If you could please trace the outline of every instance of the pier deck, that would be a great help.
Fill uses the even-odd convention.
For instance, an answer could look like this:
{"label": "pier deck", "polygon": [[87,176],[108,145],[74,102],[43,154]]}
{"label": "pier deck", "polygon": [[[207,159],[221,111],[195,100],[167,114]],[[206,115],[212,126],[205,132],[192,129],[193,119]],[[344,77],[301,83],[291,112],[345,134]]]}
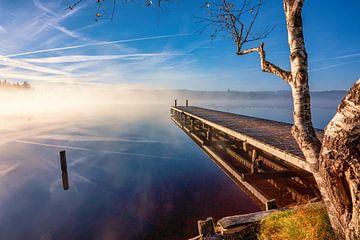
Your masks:
{"label": "pier deck", "polygon": [[[279,207],[287,207],[319,200],[319,193],[314,179],[300,149],[291,134],[291,124],[213,110],[192,106],[176,106],[170,108],[171,114],[171,119],[214,161],[216,165],[236,183],[261,207],[267,210]],[[322,131],[317,131],[318,137],[322,139]]]}
{"label": "pier deck", "polygon": [[[171,107],[172,110],[188,115],[190,117],[197,119],[213,128],[224,132],[239,140],[244,141],[256,147],[298,167],[305,170],[310,171],[308,164],[306,163],[302,153],[291,133],[291,124],[241,115],[213,110],[192,106],[180,106],[176,107]],[[317,130],[318,139],[322,139],[323,135],[322,131]]]}

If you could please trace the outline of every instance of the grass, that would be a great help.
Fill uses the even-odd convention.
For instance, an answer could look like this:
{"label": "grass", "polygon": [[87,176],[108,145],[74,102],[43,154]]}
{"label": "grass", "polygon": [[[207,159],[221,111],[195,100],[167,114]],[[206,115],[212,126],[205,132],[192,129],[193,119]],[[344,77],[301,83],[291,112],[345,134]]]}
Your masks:
{"label": "grass", "polygon": [[282,212],[275,213],[264,219],[260,223],[258,237],[259,240],[319,240],[317,239],[326,240],[335,240],[337,239],[331,227],[330,222],[325,207],[319,204],[310,204],[308,206]]}

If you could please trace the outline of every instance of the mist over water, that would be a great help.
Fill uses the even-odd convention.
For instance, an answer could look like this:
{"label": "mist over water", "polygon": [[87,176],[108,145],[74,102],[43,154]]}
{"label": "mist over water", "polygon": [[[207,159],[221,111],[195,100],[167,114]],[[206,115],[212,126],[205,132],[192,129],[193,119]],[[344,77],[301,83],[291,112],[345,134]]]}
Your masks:
{"label": "mist over water", "polygon": [[[259,207],[234,183],[174,124],[170,120],[169,107],[176,97],[181,104],[187,98],[194,105],[287,122],[291,122],[292,114],[291,101],[286,98],[273,100],[269,99],[210,99],[200,98],[195,94],[190,96],[178,91],[129,91],[120,89],[95,88],[91,89],[55,90],[41,90],[17,93],[0,93],[0,239],[182,239],[195,236],[197,231],[196,221],[211,216],[218,219],[224,216],[258,211]],[[313,119],[316,127],[323,128],[335,112],[341,97],[331,99],[315,99],[313,106]],[[60,150],[66,150],[70,189],[64,192],[62,185],[59,155]]]}

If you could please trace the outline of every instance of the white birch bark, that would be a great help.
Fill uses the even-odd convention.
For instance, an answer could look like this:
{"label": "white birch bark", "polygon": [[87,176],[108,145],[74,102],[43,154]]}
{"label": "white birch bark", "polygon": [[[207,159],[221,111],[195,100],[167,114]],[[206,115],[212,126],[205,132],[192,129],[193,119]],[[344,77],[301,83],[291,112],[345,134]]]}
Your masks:
{"label": "white birch bark", "polygon": [[353,86],[344,98],[338,108],[337,112],[326,128],[319,160],[319,171],[316,176],[320,178],[323,184],[321,187],[327,196],[324,200],[326,204],[331,222],[340,239],[355,240],[360,239],[360,79]]}

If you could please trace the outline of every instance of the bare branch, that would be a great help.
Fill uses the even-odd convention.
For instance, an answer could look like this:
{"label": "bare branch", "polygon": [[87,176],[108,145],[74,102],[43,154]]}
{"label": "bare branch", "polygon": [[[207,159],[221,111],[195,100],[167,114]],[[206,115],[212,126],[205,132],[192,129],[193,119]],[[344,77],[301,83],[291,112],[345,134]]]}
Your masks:
{"label": "bare branch", "polygon": [[[113,20],[117,4],[118,4],[116,0],[107,1],[103,0],[96,0],[97,7],[96,12],[96,16],[95,20],[104,19],[108,19]],[[159,8],[162,8],[162,3],[170,3],[174,1],[172,0],[142,0],[145,6],[150,7],[154,5],[155,6]],[[86,1],[84,0],[79,0],[68,6],[69,7],[65,10],[73,10],[81,3]],[[111,10],[112,11],[106,11],[104,7],[105,6],[110,4]],[[140,5],[137,0],[126,0],[126,1],[135,3],[139,5]],[[87,0],[88,3],[91,0]],[[156,5],[153,3],[156,2]]]}
{"label": "bare branch", "polygon": [[[213,26],[215,34],[212,34],[212,36],[220,32],[230,33],[232,38],[235,43],[237,47],[237,52],[241,52],[242,46],[246,43],[255,41],[263,39],[267,37],[270,32],[267,27],[263,30],[261,34],[254,34],[254,29],[255,23],[259,13],[261,6],[263,5],[262,0],[256,0],[256,4],[254,0],[246,0],[238,1],[241,3],[235,4],[230,0],[218,0],[211,3],[206,2],[204,8],[208,8],[208,17],[202,19],[211,23],[210,26]],[[247,23],[248,18],[251,20]]]}
{"label": "bare branch", "polygon": [[260,57],[261,64],[261,68],[263,72],[273,73],[274,74],[283,79],[289,83],[292,81],[292,77],[291,72],[287,71],[284,70],[277,66],[266,60],[266,57],[264,49],[264,43],[261,43],[259,47],[255,48],[252,48],[238,52],[237,51],[237,55],[243,55],[254,52],[258,52]]}
{"label": "bare branch", "polygon": [[[259,2],[257,6],[255,7],[256,9],[255,13],[248,29],[246,34],[245,39],[248,39],[248,37],[251,31],[255,21],[257,17],[262,3],[261,0],[259,0]],[[252,11],[253,11],[253,9],[249,10]]]}

